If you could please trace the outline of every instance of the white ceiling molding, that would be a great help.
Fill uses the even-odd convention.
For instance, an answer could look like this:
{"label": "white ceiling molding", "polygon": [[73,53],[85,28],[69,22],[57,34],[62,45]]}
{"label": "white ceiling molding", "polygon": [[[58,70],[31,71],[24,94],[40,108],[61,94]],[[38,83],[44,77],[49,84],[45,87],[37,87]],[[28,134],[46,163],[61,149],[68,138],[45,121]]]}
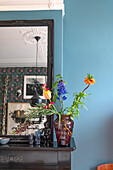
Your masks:
{"label": "white ceiling molding", "polygon": [[64,5],[63,0],[0,0],[0,11],[20,11],[35,10],[62,10],[63,12],[63,16],[64,14]]}

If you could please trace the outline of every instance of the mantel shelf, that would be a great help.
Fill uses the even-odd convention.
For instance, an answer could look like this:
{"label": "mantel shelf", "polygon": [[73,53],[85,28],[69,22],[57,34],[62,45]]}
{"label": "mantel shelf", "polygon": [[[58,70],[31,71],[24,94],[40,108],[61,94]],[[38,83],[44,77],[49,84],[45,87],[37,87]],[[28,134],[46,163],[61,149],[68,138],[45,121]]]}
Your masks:
{"label": "mantel shelf", "polygon": [[36,10],[62,10],[63,12],[63,16],[64,14],[64,5],[63,0],[31,0],[33,1],[29,0],[15,0],[17,1],[13,0],[0,0],[0,11],[26,11],[33,10],[31,11]]}
{"label": "mantel shelf", "polygon": [[75,150],[76,148],[75,143],[73,138],[72,137],[70,147],[57,147],[57,143],[55,141],[53,145],[54,146],[46,147],[39,147],[35,145],[31,146],[27,144],[10,144],[10,143],[7,145],[0,145],[0,169],[13,170],[17,169],[26,170],[26,169],[33,170],[43,170],[59,170],[63,169],[70,170],[71,168],[71,152]]}
{"label": "mantel shelf", "polygon": [[18,150],[29,151],[64,151],[71,152],[75,150],[76,148],[75,141],[74,143],[74,138],[71,138],[70,147],[59,147],[58,148],[57,143],[58,142],[54,141],[53,146],[45,147],[41,147],[37,145],[22,144],[16,143],[12,144],[14,143],[10,143],[6,145],[0,145],[0,150],[9,150],[14,151],[12,150],[16,150],[20,151]]}

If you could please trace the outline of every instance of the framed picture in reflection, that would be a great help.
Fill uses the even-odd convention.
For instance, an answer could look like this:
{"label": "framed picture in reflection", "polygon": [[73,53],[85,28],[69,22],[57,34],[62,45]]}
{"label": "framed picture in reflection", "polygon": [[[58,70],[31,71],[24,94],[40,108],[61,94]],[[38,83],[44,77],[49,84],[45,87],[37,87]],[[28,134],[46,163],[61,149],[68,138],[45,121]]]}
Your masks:
{"label": "framed picture in reflection", "polygon": [[32,75],[28,75],[30,76],[25,75],[24,78],[24,94],[23,92],[24,96],[23,94],[24,99],[30,99],[33,95],[36,90],[37,90],[38,94],[39,94],[40,98],[43,98],[43,94],[42,85],[46,83],[47,76],[42,76]]}
{"label": "framed picture in reflection", "polygon": [[[28,110],[28,108],[32,108],[29,103],[8,103],[8,107],[7,120],[7,135],[12,135],[12,132],[16,130],[18,126],[24,122],[27,116]],[[47,120],[46,116],[41,116],[37,115],[36,119],[31,119],[30,124],[26,130],[18,134],[21,135],[28,135],[32,133],[34,133],[38,130],[42,128],[44,128],[44,124]],[[27,122],[28,124],[30,123],[28,122]]]}

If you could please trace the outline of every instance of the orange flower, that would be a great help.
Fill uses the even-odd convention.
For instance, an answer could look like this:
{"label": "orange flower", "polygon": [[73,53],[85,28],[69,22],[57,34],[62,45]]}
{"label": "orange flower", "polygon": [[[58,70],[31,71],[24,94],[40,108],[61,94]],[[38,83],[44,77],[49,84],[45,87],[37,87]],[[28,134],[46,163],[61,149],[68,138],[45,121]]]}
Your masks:
{"label": "orange flower", "polygon": [[50,90],[46,90],[45,92],[44,90],[44,95],[46,99],[51,99],[51,91]]}
{"label": "orange flower", "polygon": [[86,77],[85,78],[84,82],[89,85],[94,84],[95,83],[95,79]]}

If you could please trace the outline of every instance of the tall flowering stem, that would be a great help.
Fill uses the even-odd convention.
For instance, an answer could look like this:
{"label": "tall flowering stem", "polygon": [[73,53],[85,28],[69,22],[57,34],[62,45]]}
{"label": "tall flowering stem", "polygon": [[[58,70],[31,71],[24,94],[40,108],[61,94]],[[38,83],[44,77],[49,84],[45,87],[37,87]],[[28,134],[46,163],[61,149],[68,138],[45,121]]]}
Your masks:
{"label": "tall flowering stem", "polygon": [[87,74],[87,78],[86,76],[84,81],[87,85],[88,84],[85,89],[77,94],[78,93],[74,93],[73,96],[75,96],[74,100],[73,101],[73,105],[72,103],[71,107],[67,107],[66,109],[67,113],[67,115],[71,115],[72,119],[74,114],[75,118],[76,117],[80,115],[79,107],[80,105],[82,109],[83,106],[87,109],[82,101],[82,99],[85,100],[83,99],[87,99],[87,97],[89,94],[84,93],[89,87],[90,85],[95,83],[95,79],[92,78],[94,77],[89,74]]}
{"label": "tall flowering stem", "polygon": [[63,112],[63,101],[67,99],[68,98],[64,95],[67,93],[65,86],[65,83],[62,79],[58,81],[57,87],[57,91],[56,95],[57,93],[57,98],[61,103],[61,114],[65,114]]}

